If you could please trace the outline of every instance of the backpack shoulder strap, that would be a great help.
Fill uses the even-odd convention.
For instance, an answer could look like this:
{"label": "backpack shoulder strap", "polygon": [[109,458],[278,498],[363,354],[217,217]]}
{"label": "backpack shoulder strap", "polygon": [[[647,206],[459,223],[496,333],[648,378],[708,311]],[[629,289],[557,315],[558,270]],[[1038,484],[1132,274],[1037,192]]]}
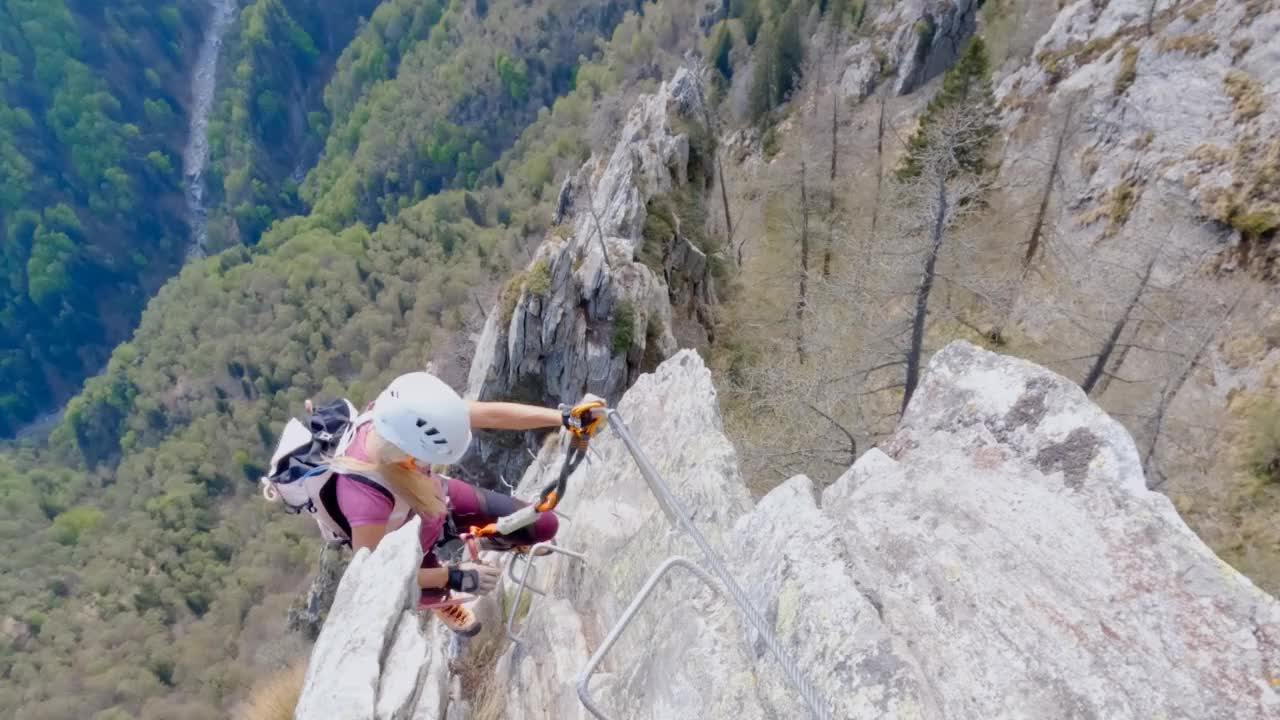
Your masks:
{"label": "backpack shoulder strap", "polygon": [[339,457],[343,455],[347,449],[354,440],[358,429],[364,425],[372,421],[372,414],[367,412],[355,415],[353,419],[337,445],[334,452],[335,457]]}
{"label": "backpack shoulder strap", "polygon": [[[330,478],[326,479],[325,487],[317,487],[313,496],[322,502],[330,502],[329,514],[342,513],[337,505],[336,486],[336,478],[339,474],[346,478],[371,488],[384,495],[392,503],[392,510],[387,522],[387,532],[400,528],[412,515],[412,509],[379,474],[362,471],[353,471],[343,466],[341,457],[337,457],[330,465]],[[329,498],[325,496],[326,487],[331,489]],[[347,537],[349,537],[349,524],[346,528]]]}

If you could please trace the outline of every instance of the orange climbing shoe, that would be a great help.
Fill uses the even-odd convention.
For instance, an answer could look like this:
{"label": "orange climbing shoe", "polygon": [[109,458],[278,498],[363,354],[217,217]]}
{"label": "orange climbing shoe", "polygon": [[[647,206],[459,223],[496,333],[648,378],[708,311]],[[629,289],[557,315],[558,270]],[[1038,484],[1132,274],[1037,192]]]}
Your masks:
{"label": "orange climbing shoe", "polygon": [[432,612],[447,627],[454,632],[467,637],[475,636],[482,628],[481,624],[470,610],[460,604],[452,604],[444,606],[432,608]]}

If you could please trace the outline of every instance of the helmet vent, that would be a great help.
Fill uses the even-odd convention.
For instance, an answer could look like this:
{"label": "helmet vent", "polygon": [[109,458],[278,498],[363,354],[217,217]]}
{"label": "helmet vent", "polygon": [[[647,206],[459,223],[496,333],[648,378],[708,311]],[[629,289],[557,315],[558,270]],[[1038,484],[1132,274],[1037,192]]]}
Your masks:
{"label": "helmet vent", "polygon": [[447,445],[448,441],[444,439],[438,439],[433,442],[437,445]]}

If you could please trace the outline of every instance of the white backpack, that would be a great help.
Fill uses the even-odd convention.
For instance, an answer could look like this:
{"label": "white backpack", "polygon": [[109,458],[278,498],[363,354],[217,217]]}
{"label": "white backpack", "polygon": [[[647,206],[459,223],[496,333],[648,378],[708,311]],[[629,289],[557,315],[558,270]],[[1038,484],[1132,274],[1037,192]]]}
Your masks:
{"label": "white backpack", "polygon": [[410,509],[376,473],[352,473],[343,468],[341,456],[354,438],[359,427],[370,421],[367,416],[358,415],[355,407],[349,400],[339,399],[315,406],[308,400],[305,420],[291,418],[285,426],[272,458],[268,474],[261,478],[263,496],[269,501],[282,504],[288,512],[296,514],[307,512],[315,520],[326,542],[349,545],[351,538],[350,526],[337,502],[337,483],[333,481],[338,473],[383,493],[394,504],[387,531],[397,529],[410,517]]}

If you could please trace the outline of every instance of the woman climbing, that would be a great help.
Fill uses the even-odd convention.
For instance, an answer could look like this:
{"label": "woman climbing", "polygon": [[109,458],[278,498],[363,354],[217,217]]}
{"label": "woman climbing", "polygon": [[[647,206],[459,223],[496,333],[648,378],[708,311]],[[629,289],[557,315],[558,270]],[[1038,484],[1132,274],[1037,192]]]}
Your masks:
{"label": "woman climbing", "polygon": [[[603,412],[590,403],[567,411],[512,403],[464,401],[450,386],[428,372],[414,372],[396,378],[358,420],[349,443],[330,464],[334,471],[330,508],[336,506],[353,549],[375,548],[385,534],[416,515],[421,519],[420,540],[424,556],[417,580],[421,590],[419,606],[430,608],[449,628],[463,635],[473,635],[481,629],[473,614],[460,604],[448,602],[452,591],[483,595],[496,588],[500,569],[472,561],[442,567],[433,551],[450,521],[461,531],[474,526],[485,526],[516,511],[527,503],[437,474],[431,466],[455,464],[465,453],[474,429],[523,431],[575,423],[592,435],[603,422]],[[504,550],[550,540],[559,528],[556,515],[544,511],[530,524],[506,536],[481,538],[481,549]]]}

